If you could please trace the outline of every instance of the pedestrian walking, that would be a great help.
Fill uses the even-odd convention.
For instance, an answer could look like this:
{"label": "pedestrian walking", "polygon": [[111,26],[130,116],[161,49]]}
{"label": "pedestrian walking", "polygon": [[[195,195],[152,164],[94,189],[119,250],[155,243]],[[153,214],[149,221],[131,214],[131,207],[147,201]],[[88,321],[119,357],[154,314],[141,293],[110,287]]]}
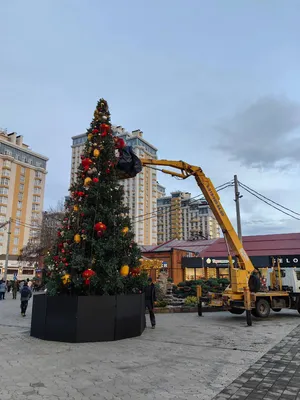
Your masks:
{"label": "pedestrian walking", "polygon": [[28,302],[30,299],[32,295],[32,293],[29,287],[28,286],[27,282],[24,282],[24,284],[20,294],[21,298],[21,314],[24,318],[26,315],[26,311],[28,306]]}
{"label": "pedestrian walking", "polygon": [[150,276],[148,279],[148,285],[145,290],[145,308],[149,310],[150,320],[152,328],[153,329],[155,329],[156,323],[156,321],[153,309],[154,307],[154,303],[156,300],[156,292],[154,282],[153,284],[152,279]]}
{"label": "pedestrian walking", "polygon": [[29,280],[31,279],[27,278],[27,283],[29,288],[32,290],[32,288],[33,282]]}
{"label": "pedestrian walking", "polygon": [[13,299],[16,299],[17,298],[18,286],[18,282],[16,279],[13,283],[12,288]]}
{"label": "pedestrian walking", "polygon": [[0,300],[5,299],[6,285],[5,281],[2,278],[0,281]]}

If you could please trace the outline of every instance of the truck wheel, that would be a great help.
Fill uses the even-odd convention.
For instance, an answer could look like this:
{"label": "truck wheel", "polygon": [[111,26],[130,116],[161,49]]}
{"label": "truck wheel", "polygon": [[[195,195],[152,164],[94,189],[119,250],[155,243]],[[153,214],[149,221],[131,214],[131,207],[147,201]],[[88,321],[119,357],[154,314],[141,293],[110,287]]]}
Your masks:
{"label": "truck wheel", "polygon": [[232,308],[228,310],[230,311],[229,312],[236,315],[240,315],[244,313],[245,310],[243,309],[236,308]]}
{"label": "truck wheel", "polygon": [[257,317],[263,318],[267,318],[269,316],[271,308],[269,302],[265,299],[260,299],[256,302],[256,306],[255,308],[257,315]]}
{"label": "truck wheel", "polygon": [[275,312],[280,312],[281,310],[281,308],[273,308],[271,309]]}

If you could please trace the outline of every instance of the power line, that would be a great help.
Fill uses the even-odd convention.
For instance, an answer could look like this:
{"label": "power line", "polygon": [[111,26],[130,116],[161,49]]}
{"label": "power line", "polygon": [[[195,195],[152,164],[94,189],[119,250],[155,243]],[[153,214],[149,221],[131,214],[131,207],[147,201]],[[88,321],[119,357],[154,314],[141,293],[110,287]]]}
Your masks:
{"label": "power line", "polygon": [[42,229],[41,225],[36,226],[28,224],[29,223],[22,222],[12,219],[12,223],[13,221],[17,227],[20,226],[37,230],[42,230]]}
{"label": "power line", "polygon": [[271,203],[270,203],[262,198],[258,195],[252,192],[245,187],[241,184],[240,186],[246,191],[266,204],[283,213],[289,216],[290,217],[300,221],[300,218],[296,217],[295,216],[290,214],[275,206]]}
{"label": "power line", "polygon": [[[135,216],[132,217],[132,219],[140,218],[152,215],[159,215],[159,212],[157,211],[152,211],[154,212],[146,213],[141,215]],[[185,200],[188,201],[188,202],[197,198],[197,199],[198,200],[192,203],[196,203],[198,201],[205,200],[204,196],[200,194],[188,199]],[[226,185],[227,188],[230,185],[232,185],[232,181],[230,181],[216,187],[217,190],[222,190],[222,187]],[[181,208],[181,206],[172,206],[171,204],[170,210],[167,210],[167,212],[176,210],[177,209]],[[165,213],[166,212],[161,212],[161,215],[164,215]],[[202,197],[199,199],[198,199],[201,195]],[[136,221],[134,222],[138,222],[140,221]]]}
{"label": "power line", "polygon": [[248,189],[252,191],[263,198],[275,204],[280,207],[297,215],[300,216],[300,213],[294,211],[280,204],[265,196],[258,192],[246,185],[239,181],[239,183],[243,188],[243,186]]}
{"label": "power line", "polygon": [[[165,210],[167,211],[159,214],[156,211],[156,216],[155,215],[143,219],[138,221],[135,221],[135,223],[143,222],[147,220],[152,219],[156,217],[157,216],[160,217],[168,214],[175,210],[174,208],[174,210]],[[228,187],[232,186],[232,183],[226,186],[219,188],[221,189],[216,189],[217,193],[218,192],[222,190],[227,188]],[[199,202],[197,201],[202,199],[200,199],[198,199],[191,203],[193,204]],[[181,208],[181,205],[175,207],[177,208],[175,209],[179,209]],[[206,198],[202,197],[203,200],[206,200],[204,199]]]}
{"label": "power line", "polygon": [[[134,221],[134,223],[137,223],[157,217],[162,217],[175,211],[181,208],[181,205],[175,205],[177,206],[172,206],[168,208],[168,209],[161,212],[155,211],[148,214],[155,214],[151,216],[138,221]],[[197,201],[205,200],[205,198],[203,196],[199,199],[195,199],[198,197],[202,195],[198,195],[188,200],[190,200],[194,199],[192,202],[188,202],[189,207],[190,206],[199,202]],[[228,185],[224,187],[217,190],[218,191],[220,191],[232,185]],[[143,215],[139,216],[136,216],[136,218],[141,218]]]}

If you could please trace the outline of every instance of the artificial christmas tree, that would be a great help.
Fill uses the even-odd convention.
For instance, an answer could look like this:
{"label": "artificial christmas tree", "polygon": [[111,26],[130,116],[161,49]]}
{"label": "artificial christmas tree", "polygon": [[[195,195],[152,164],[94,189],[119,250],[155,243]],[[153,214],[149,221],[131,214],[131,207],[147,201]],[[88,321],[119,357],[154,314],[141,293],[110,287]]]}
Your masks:
{"label": "artificial christmas tree", "polygon": [[[123,204],[123,187],[119,182],[120,177],[124,178],[134,176],[140,169],[139,161],[122,139],[113,136],[110,119],[110,115],[107,103],[104,99],[100,99],[95,110],[93,120],[87,132],[87,139],[84,151],[81,157],[81,164],[78,169],[76,182],[70,188],[71,197],[66,204],[66,211],[61,227],[58,232],[57,242],[55,246],[45,259],[45,265],[47,272],[47,297],[56,297],[55,304],[58,305],[63,301],[56,298],[74,297],[78,298],[77,303],[72,302],[72,313],[78,318],[76,305],[80,301],[86,301],[100,302],[99,297],[105,298],[107,302],[107,296],[115,296],[117,302],[118,295],[127,295],[140,294],[135,299],[141,297],[147,278],[139,269],[141,255],[138,247],[135,243],[127,208]],[[134,300],[129,300],[129,308],[133,307],[132,301],[137,301],[140,310],[140,300]],[[82,300],[81,297],[93,297],[93,300]],[[47,304],[54,304],[54,300],[46,300]],[[113,307],[110,299],[110,314]],[[130,310],[125,310],[130,319]],[[127,302],[123,296],[123,305]],[[142,319],[139,315],[139,325]],[[118,334],[122,337],[122,332]]]}
{"label": "artificial christmas tree", "polygon": [[[70,189],[71,195],[70,200],[66,203],[67,210],[62,226],[58,233],[58,241],[56,247],[48,256],[45,263],[49,272],[49,277],[47,286],[50,294],[117,294],[126,292],[128,280],[135,278],[130,272],[139,266],[141,254],[138,247],[135,243],[127,208],[123,205],[123,187],[119,182],[119,171],[116,167],[120,157],[119,151],[126,146],[122,139],[113,137],[111,128],[110,115],[107,103],[104,99],[100,99],[97,105],[91,125],[87,132],[87,140],[84,151],[81,157],[81,164],[77,173],[77,180]],[[128,274],[124,274],[122,266],[129,266]],[[70,275],[70,279],[65,279],[65,275]],[[140,286],[135,289],[140,290]]]}

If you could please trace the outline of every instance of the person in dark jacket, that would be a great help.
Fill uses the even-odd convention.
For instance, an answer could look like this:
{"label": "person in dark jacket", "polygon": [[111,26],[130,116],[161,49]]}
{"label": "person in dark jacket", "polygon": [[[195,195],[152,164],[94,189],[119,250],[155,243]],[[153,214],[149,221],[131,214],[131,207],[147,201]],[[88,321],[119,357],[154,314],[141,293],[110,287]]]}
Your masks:
{"label": "person in dark jacket", "polygon": [[148,285],[145,290],[145,302],[146,310],[148,307],[152,329],[155,329],[156,323],[156,321],[153,309],[154,307],[154,303],[156,300],[156,292],[155,287],[152,281],[152,279],[150,276],[148,279]]}
{"label": "person in dark jacket", "polygon": [[25,317],[28,304],[28,302],[30,299],[32,295],[32,293],[26,281],[25,281],[22,289],[20,293],[21,299],[21,314],[24,318]]}

